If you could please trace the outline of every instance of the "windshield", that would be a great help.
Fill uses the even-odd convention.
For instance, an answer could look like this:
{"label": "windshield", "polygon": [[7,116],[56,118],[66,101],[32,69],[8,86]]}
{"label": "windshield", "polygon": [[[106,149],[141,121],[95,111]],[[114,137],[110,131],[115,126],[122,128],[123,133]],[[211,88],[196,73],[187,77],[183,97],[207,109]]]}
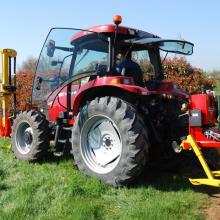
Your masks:
{"label": "windshield", "polygon": [[180,40],[169,40],[158,38],[139,38],[137,39],[133,39],[126,42],[128,42],[133,44],[134,45],[145,45],[149,47],[155,46],[159,48],[161,50],[166,52],[177,53],[177,54],[190,55],[193,53],[193,44],[189,42]]}
{"label": "windshield", "polygon": [[135,38],[127,40],[122,40],[120,44],[119,48],[126,57],[131,57],[133,62],[136,62],[140,67],[142,71],[143,77],[145,80],[154,79],[152,78],[162,79],[164,78],[163,74],[162,63],[167,56],[168,53],[176,54],[189,55],[193,54],[193,44],[189,42],[180,40],[165,40],[158,37],[153,38],[145,37],[138,37],[140,38]]}
{"label": "windshield", "polygon": [[55,28],[50,31],[46,40],[39,59],[35,76],[32,97],[32,104],[41,102],[47,100],[49,96],[61,86],[64,85],[62,84],[73,77],[73,76],[88,72],[96,71],[98,65],[104,65],[107,70],[108,50],[108,41],[104,37],[92,32],[91,33],[87,31],[87,35],[82,35],[85,31],[76,29]]}

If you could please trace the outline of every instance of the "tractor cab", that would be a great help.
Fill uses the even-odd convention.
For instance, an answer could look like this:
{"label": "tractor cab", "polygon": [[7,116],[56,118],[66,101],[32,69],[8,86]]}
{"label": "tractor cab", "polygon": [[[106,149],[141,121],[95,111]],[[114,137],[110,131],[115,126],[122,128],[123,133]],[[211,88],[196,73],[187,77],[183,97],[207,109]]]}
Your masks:
{"label": "tractor cab", "polygon": [[[160,52],[184,54],[185,55],[191,55],[193,52],[193,44],[189,42],[177,40],[165,40],[155,35],[142,31],[126,27],[111,24],[93,27],[87,30],[59,28],[51,29],[44,44],[39,60],[34,81],[32,97],[32,104],[38,106],[45,106],[48,101],[51,104],[60,91],[70,83],[72,84],[70,89],[73,94],[77,92],[79,88],[87,82],[96,79],[97,77],[126,76],[131,78],[129,82],[134,85],[149,89],[156,89],[151,85],[155,85],[154,81],[160,81],[163,77],[163,72],[161,62],[162,58]],[[125,60],[134,63],[123,66]],[[67,101],[62,101],[63,105],[67,108]],[[147,72],[142,67],[147,64]],[[132,66],[137,67],[132,69]]]}

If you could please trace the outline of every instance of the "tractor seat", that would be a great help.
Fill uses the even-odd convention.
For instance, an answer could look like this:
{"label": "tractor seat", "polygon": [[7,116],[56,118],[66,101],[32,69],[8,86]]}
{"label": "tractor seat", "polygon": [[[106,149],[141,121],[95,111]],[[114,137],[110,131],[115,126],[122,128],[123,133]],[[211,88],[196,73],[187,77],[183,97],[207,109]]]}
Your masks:
{"label": "tractor seat", "polygon": [[122,63],[117,66],[119,67],[116,67],[117,72],[124,76],[132,77],[134,81],[135,85],[142,87],[144,86],[142,72],[140,66],[135,62],[129,59],[125,59]]}

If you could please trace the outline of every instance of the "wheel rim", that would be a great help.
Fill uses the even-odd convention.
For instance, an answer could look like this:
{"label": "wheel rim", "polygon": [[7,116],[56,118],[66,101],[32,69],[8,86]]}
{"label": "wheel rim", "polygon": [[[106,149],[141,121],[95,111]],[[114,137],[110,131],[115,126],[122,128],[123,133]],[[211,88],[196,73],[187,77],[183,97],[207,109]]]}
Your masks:
{"label": "wheel rim", "polygon": [[104,174],[109,172],[113,170],[117,165],[120,159],[122,151],[122,144],[120,134],[118,129],[114,122],[109,118],[100,114],[89,119],[84,123],[81,133],[81,139],[80,143],[81,153],[84,161],[90,169],[97,173]]}
{"label": "wheel rim", "polygon": [[27,122],[20,122],[18,125],[16,133],[16,144],[18,151],[22,154],[27,154],[31,150],[33,143],[33,131],[29,123]]}

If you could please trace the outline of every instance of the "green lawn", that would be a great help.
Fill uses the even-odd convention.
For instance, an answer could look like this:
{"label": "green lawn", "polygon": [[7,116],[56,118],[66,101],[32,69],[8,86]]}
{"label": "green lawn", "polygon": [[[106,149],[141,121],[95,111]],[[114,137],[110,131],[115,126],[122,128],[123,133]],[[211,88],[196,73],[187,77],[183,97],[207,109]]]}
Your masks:
{"label": "green lawn", "polygon": [[182,177],[169,174],[156,173],[145,175],[139,178],[136,185],[130,188],[115,189],[103,184],[97,179],[86,177],[79,172],[71,159],[56,160],[52,158],[42,163],[29,163],[15,159],[13,153],[3,147],[9,143],[9,140],[0,139],[0,219],[17,219],[21,220],[28,219],[86,219],[90,220],[95,219],[123,219],[127,220],[132,219],[160,219],[173,219],[203,219],[202,211],[201,209],[207,199],[207,195],[195,191],[188,181]]}

